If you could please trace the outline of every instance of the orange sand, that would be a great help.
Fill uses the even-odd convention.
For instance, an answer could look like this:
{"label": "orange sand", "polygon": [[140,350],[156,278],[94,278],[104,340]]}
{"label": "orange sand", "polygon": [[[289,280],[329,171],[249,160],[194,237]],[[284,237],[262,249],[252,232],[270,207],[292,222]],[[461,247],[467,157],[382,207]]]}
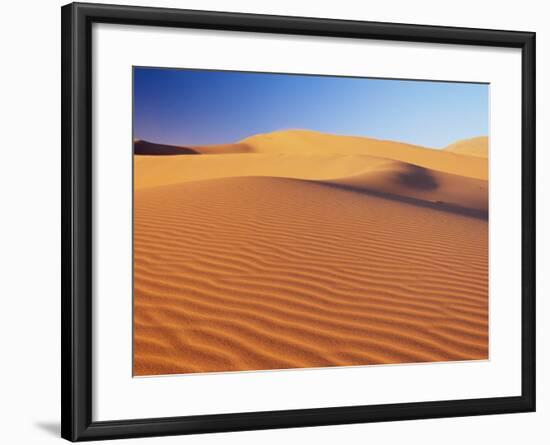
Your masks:
{"label": "orange sand", "polygon": [[295,130],[255,136],[230,146],[190,147],[201,155],[135,156],[134,275],[134,375],[143,375],[482,359],[488,358],[488,282],[487,159],[480,156],[484,144],[462,142],[459,150],[434,150],[393,142]]}

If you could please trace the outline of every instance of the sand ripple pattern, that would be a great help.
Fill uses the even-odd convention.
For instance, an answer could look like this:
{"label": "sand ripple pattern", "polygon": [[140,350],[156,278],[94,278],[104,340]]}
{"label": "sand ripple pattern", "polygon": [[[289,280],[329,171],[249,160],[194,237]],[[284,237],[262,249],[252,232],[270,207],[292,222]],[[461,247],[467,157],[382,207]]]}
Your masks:
{"label": "sand ripple pattern", "polygon": [[149,375],[465,360],[488,358],[488,220],[415,205],[306,180],[269,177],[234,177],[197,181],[136,190],[134,222],[134,375]]}

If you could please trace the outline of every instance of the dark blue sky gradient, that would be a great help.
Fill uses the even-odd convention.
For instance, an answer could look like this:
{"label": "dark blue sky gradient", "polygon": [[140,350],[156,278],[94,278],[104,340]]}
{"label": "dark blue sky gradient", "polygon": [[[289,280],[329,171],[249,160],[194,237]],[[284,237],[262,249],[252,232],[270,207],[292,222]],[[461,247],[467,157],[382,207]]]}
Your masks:
{"label": "dark blue sky gradient", "polygon": [[160,143],[182,145],[199,145],[235,142],[251,135],[279,130],[301,128],[335,134],[365,136],[406,142],[434,148],[439,148],[461,139],[488,134],[488,84],[475,84],[336,77],[152,68],[134,68],[134,138]]}

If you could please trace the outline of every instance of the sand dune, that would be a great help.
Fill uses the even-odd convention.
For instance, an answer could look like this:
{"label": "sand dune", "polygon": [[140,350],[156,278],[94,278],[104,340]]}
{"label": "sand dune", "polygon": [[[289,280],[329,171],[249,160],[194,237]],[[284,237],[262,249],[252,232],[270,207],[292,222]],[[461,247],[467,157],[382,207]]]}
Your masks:
{"label": "sand dune", "polygon": [[480,214],[486,214],[488,209],[488,198],[487,181],[437,171],[402,162],[364,155],[349,155],[345,156],[330,154],[313,155],[307,154],[246,154],[168,157],[156,156],[139,156],[134,159],[135,190],[201,180],[231,177],[259,176],[314,180],[371,192],[416,199],[427,203],[450,205],[459,208],[471,209]]}
{"label": "sand dune", "polygon": [[456,142],[446,147],[445,151],[463,155],[474,156],[482,158],[488,158],[488,137],[484,136],[463,140]]}
{"label": "sand dune", "polygon": [[134,143],[134,155],[146,155],[150,156],[171,155],[198,154],[198,152],[190,148],[186,147],[181,147],[169,145],[153,143],[147,141],[139,140],[135,140]]}
{"label": "sand dune", "polygon": [[487,180],[487,160],[473,157],[468,158],[460,157],[451,151],[439,150],[431,150],[427,148],[399,142],[362,137],[334,135],[305,130],[288,130],[259,135],[245,139],[240,143],[247,145],[256,153],[304,153],[350,155],[365,155],[405,162],[422,167],[453,174],[479,179]]}
{"label": "sand dune", "polygon": [[316,132],[290,131],[257,136],[226,146],[190,147],[198,156],[134,156],[134,374],[139,375],[441,361],[484,359],[488,357],[487,158],[372,139],[325,135]]}
{"label": "sand dune", "polygon": [[[359,155],[399,161],[438,171],[479,179],[487,180],[487,160],[479,156],[463,157],[453,151],[461,152],[468,150],[479,151],[483,140],[488,138],[475,138],[471,140],[459,142],[456,147],[450,146],[445,150],[433,150],[422,147],[404,143],[363,137],[332,135],[306,130],[287,130],[258,135],[247,138],[235,144],[183,147],[172,146],[174,150],[191,150],[197,153],[213,155],[234,154],[276,154],[289,156],[298,155],[318,155],[348,156]],[[160,145],[162,147],[171,147]]]}
{"label": "sand dune", "polygon": [[323,182],[359,191],[389,198],[408,198],[426,204],[433,204],[447,210],[453,210],[483,217],[487,217],[488,209],[488,185],[487,181],[439,172],[427,169],[410,164],[398,162],[389,162],[362,174]]}
{"label": "sand dune", "polygon": [[174,184],[199,180],[243,176],[267,176],[286,177],[298,179],[335,179],[363,173],[387,164],[388,160],[364,155],[306,154],[287,154],[283,153],[265,154],[244,154],[195,156],[172,156],[168,157],[156,156],[134,156],[135,189]]}
{"label": "sand dune", "polygon": [[135,193],[135,375],[244,370],[476,359],[487,358],[487,221],[354,192],[309,181],[279,178],[252,177],[207,180],[141,190]]}
{"label": "sand dune", "polygon": [[214,154],[223,154],[246,153],[252,152],[251,148],[245,144],[238,143],[230,144],[208,145],[192,147],[162,144],[152,142],[138,139],[134,141],[134,154],[140,156],[176,155]]}

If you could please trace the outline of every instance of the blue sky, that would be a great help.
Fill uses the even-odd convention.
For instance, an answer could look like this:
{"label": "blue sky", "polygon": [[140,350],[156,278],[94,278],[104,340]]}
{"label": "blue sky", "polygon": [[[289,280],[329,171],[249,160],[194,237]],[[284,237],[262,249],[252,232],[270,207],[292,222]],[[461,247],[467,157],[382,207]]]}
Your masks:
{"label": "blue sky", "polygon": [[199,145],[235,142],[251,135],[279,130],[300,128],[335,134],[365,136],[406,142],[434,148],[441,148],[457,140],[488,134],[488,85],[481,84],[297,75],[135,67],[134,72],[134,138],[160,143],[182,145]]}

